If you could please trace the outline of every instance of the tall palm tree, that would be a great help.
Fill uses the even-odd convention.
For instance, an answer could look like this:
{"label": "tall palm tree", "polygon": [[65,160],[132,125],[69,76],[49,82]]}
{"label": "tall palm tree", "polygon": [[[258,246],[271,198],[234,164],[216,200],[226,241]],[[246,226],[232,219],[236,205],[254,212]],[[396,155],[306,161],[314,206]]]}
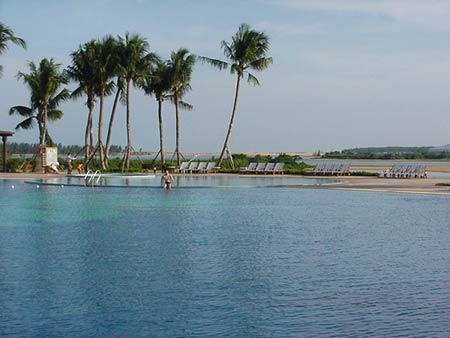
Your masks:
{"label": "tall palm tree", "polygon": [[106,169],[104,144],[102,140],[103,136],[103,124],[104,102],[105,96],[110,95],[115,84],[110,80],[116,75],[117,61],[116,63],[117,57],[116,53],[117,47],[117,41],[111,36],[107,36],[97,42],[95,45],[94,70],[96,82],[96,93],[99,98],[99,104],[98,127],[97,131],[98,133],[98,145],[101,168]]}
{"label": "tall palm tree", "polygon": [[71,97],[73,98],[77,98],[84,94],[87,96],[86,103],[88,110],[88,114],[85,132],[85,162],[87,160],[93,147],[93,112],[95,101],[96,86],[95,71],[94,73],[95,48],[96,40],[91,40],[90,42],[86,43],[75,52],[71,53],[72,63],[66,70],[68,77],[73,80],[78,82],[78,87],[72,92]]}
{"label": "tall palm tree", "polygon": [[124,82],[126,105],[126,119],[127,141],[126,151],[122,163],[122,172],[129,167],[130,154],[132,146],[131,143],[131,135],[130,118],[131,114],[130,105],[130,88],[132,83],[136,86],[144,77],[148,73],[152,66],[152,62],[156,59],[156,55],[152,53],[148,53],[149,45],[146,39],[137,34],[131,34],[127,32],[124,37],[119,37],[119,42],[123,57],[119,69]]}
{"label": "tall palm tree", "polygon": [[206,57],[200,57],[201,60],[210,64],[220,70],[226,69],[229,65],[231,74],[237,74],[237,79],[236,83],[233,107],[227,133],[221,153],[216,166],[221,166],[224,157],[227,152],[232,166],[234,169],[234,165],[228,144],[233,126],[238,102],[241,78],[242,79],[246,73],[248,82],[254,85],[259,85],[258,79],[247,70],[261,71],[267,68],[273,62],[272,58],[267,56],[270,44],[269,38],[265,33],[256,31],[250,28],[248,24],[242,23],[230,42],[222,41],[221,46],[228,62],[223,61]]}
{"label": "tall palm tree", "polygon": [[120,71],[120,66],[123,61],[123,52],[120,44],[116,43],[114,52],[115,56],[114,61],[115,62],[114,67],[114,73],[116,77],[115,86],[116,92],[111,112],[110,117],[108,128],[107,136],[105,146],[105,158],[108,163],[110,143],[111,142],[112,130],[116,111],[119,100],[123,103],[125,103],[124,86],[124,79]]}
{"label": "tall palm tree", "polygon": [[158,117],[159,125],[160,147],[159,151],[161,160],[162,170],[165,165],[164,151],[163,140],[163,128],[162,111],[163,103],[168,96],[169,91],[171,90],[172,86],[171,78],[172,78],[171,70],[166,62],[160,60],[155,63],[153,71],[149,74],[141,84],[141,87],[147,95],[154,95],[158,104]]}
{"label": "tall palm tree", "polygon": [[[10,42],[23,48],[26,49],[26,43],[22,38],[15,36],[13,31],[7,26],[0,22],[0,54],[2,54],[8,47],[8,43]],[[1,76],[3,68],[0,64],[0,76]]]}
{"label": "tall palm tree", "polygon": [[66,74],[59,72],[60,64],[55,63],[53,59],[49,60],[45,58],[40,61],[38,68],[33,62],[29,62],[30,71],[28,74],[19,72],[17,76],[20,79],[27,85],[31,93],[31,107],[15,106],[10,109],[10,114],[18,113],[19,115],[30,118],[22,122],[20,127],[27,129],[27,126],[30,127],[34,112],[37,111],[36,119],[39,125],[40,137],[40,146],[47,146],[47,120],[52,120],[62,117],[62,112],[56,110],[60,103],[68,99],[70,95],[67,89],[60,90],[61,85],[69,83]]}
{"label": "tall palm tree", "polygon": [[179,110],[180,106],[185,109],[192,109],[192,106],[182,101],[183,96],[191,89],[190,83],[193,69],[196,59],[195,55],[189,53],[189,49],[181,48],[177,51],[171,53],[171,59],[167,62],[171,72],[171,79],[172,85],[170,97],[175,106],[176,120],[176,144],[175,151],[178,167],[181,165],[180,159],[179,132]]}

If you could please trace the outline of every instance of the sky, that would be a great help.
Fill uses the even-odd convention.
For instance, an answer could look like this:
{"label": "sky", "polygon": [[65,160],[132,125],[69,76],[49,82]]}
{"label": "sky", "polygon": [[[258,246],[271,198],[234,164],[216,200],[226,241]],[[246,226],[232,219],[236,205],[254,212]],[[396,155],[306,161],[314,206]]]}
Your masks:
{"label": "sky", "polygon": [[[241,23],[247,23],[254,29],[265,32],[270,38],[273,63],[266,71],[255,73],[261,84],[258,88],[243,81],[230,147],[231,152],[269,151],[273,152],[326,151],[356,147],[397,145],[411,146],[442,145],[450,142],[450,0],[196,0],[65,0],[0,0],[0,20],[28,42],[27,51],[13,45],[0,56],[4,70],[0,83],[0,130],[13,130],[21,118],[7,115],[11,105],[29,105],[29,94],[25,85],[16,79],[17,71],[28,72],[27,61],[39,62],[43,58],[53,58],[64,67],[70,64],[70,53],[92,38],[101,38],[107,34],[122,35],[126,32],[136,32],[147,38],[151,50],[167,60],[171,51],[184,47],[197,55],[225,59],[219,44],[223,40],[229,41]],[[227,71],[220,72],[204,64],[196,64],[192,80],[192,90],[185,98],[195,109],[181,113],[181,150],[187,152],[219,152],[223,143],[230,117],[236,78]],[[145,151],[158,151],[159,141],[156,100],[135,89],[131,94],[132,146]],[[87,110],[83,98],[62,104],[63,119],[49,125],[50,133],[57,144],[83,144]],[[168,103],[164,107],[164,140],[167,152],[175,149],[174,108]],[[125,106],[118,109],[113,135],[113,144],[126,145]],[[38,130],[19,130],[10,141],[38,143]],[[105,104],[108,115],[113,102],[110,97]],[[71,83],[67,87],[73,90],[77,84]]]}

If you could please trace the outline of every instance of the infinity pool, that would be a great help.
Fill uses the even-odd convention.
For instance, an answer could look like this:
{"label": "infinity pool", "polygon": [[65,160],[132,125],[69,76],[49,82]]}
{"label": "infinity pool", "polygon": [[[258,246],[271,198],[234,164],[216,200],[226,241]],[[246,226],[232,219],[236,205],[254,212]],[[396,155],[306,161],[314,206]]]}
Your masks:
{"label": "infinity pool", "polygon": [[171,190],[125,187],[121,189],[49,186],[0,180],[0,336],[16,337],[282,337],[379,336],[447,336],[450,331],[450,224],[448,197],[375,193],[301,188],[294,186],[229,189],[221,187],[202,189],[195,187]]}
{"label": "infinity pool", "polygon": [[[174,175],[174,188],[201,188],[227,187],[231,188],[236,187],[244,188],[263,187],[304,186],[312,186],[334,184],[340,182],[336,179],[328,178],[309,178],[290,176],[251,176],[229,175]],[[121,187],[146,187],[161,188],[161,176],[157,175],[131,175],[107,174],[99,177],[95,177],[91,180],[86,180],[83,175],[75,176],[71,176],[51,177],[35,181],[28,181],[27,183],[37,184],[54,185],[94,186]]]}

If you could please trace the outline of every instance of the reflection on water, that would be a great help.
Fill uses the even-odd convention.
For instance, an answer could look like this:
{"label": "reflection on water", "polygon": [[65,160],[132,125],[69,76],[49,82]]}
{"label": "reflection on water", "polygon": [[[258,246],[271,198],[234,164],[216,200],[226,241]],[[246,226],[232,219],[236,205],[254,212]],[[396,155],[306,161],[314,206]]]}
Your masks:
{"label": "reflection on water", "polygon": [[447,336],[450,331],[448,294],[450,279],[448,240],[450,236],[450,217],[447,197],[284,188],[238,189],[215,188],[211,189],[93,189],[27,185],[9,181],[0,181],[0,203],[2,210],[0,229],[0,336],[24,337],[33,336],[81,337],[89,336],[114,337],[164,337],[199,336],[203,337],[406,336]]}
{"label": "reflection on water", "polygon": [[[335,178],[307,178],[301,177],[273,175],[253,176],[223,175],[225,176],[199,175],[174,175],[174,187],[180,188],[189,187],[257,187],[280,186],[305,186],[331,184],[338,182]],[[50,177],[35,183],[59,185],[78,185],[83,186],[87,185],[102,186],[142,187],[157,187],[162,186],[161,176],[136,177],[120,176],[115,175],[113,176],[103,175],[97,181],[96,177],[93,181],[87,181],[82,177]]]}

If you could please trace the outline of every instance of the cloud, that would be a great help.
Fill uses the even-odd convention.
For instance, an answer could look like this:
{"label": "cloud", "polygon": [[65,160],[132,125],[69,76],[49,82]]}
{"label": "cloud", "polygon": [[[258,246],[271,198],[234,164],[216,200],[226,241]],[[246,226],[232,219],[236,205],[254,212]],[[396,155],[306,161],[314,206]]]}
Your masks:
{"label": "cloud", "polygon": [[350,12],[374,15],[382,15],[390,18],[398,22],[416,25],[435,30],[450,30],[450,20],[448,20],[450,12],[450,1],[446,0],[271,0],[272,3],[278,5],[290,8],[317,11]]}

